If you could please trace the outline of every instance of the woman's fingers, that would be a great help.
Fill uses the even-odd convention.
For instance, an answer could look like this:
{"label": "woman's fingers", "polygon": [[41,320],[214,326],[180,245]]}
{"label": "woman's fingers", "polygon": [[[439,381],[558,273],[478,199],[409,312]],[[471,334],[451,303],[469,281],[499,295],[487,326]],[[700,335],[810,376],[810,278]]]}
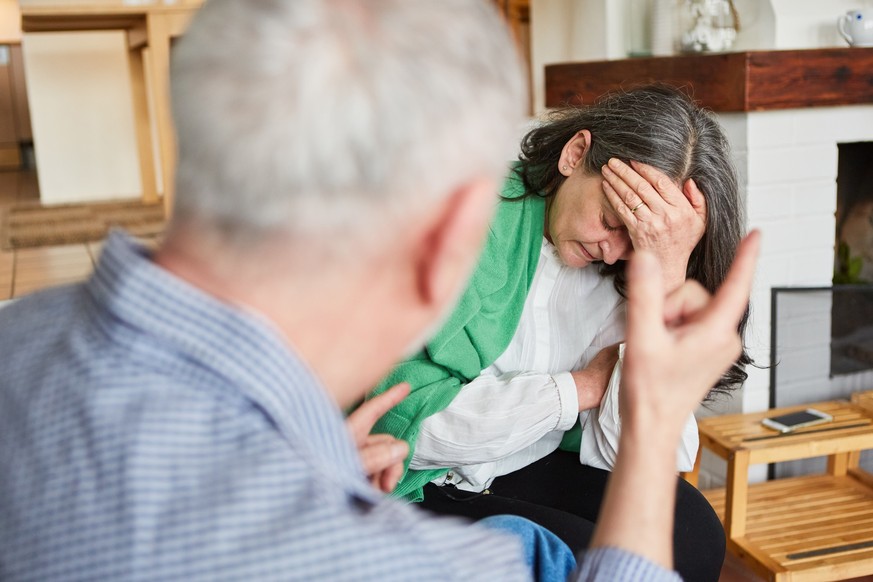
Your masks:
{"label": "woman's fingers", "polygon": [[633,211],[625,202],[619,194],[607,180],[602,181],[602,189],[609,203],[618,216],[621,221],[631,230],[636,223],[637,219]]}
{"label": "woman's fingers", "polygon": [[[656,191],[661,199],[672,206],[676,206],[682,204],[686,198],[683,194],[682,190],[662,171],[650,165],[632,160],[631,165],[632,169],[636,171],[640,177]],[[612,159],[609,164],[612,166]],[[620,160],[615,160],[623,164]]]}
{"label": "woman's fingers", "polygon": [[704,196],[693,179],[689,178],[683,186],[683,193],[691,205],[697,210],[705,210],[706,205]]}
{"label": "woman's fingers", "polygon": [[608,164],[602,168],[602,174],[611,187],[617,192],[632,213],[642,212],[641,216],[645,216],[649,211],[661,215],[664,211],[665,201],[655,187],[642,175],[636,172],[632,167],[613,157]]}
{"label": "woman's fingers", "polygon": [[697,215],[702,219],[705,225],[707,221],[707,217],[706,200],[704,194],[702,193],[693,179],[689,178],[683,186],[683,193],[686,198]]}
{"label": "woman's fingers", "polygon": [[629,208],[633,208],[642,202],[653,211],[663,208],[664,203],[674,206],[683,206],[686,201],[696,209],[705,208],[705,199],[694,181],[690,179],[685,182],[682,189],[668,176],[660,170],[650,165],[632,160],[629,165],[616,158],[612,158],[602,169],[604,177],[621,197]]}

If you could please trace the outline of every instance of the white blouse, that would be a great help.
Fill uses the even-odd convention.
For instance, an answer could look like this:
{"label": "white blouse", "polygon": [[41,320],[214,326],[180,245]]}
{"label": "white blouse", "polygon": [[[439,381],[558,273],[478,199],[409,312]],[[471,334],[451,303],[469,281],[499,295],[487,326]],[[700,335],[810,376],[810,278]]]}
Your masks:
{"label": "white blouse", "polygon": [[[604,348],[623,340],[625,331],[625,305],[614,288],[612,278],[601,277],[597,263],[581,269],[567,267],[560,262],[555,247],[544,238],[540,259],[516,332],[504,353],[476,379],[466,385],[448,407],[423,422],[410,465],[412,469],[450,468],[448,476],[436,480],[438,484],[451,483],[462,489],[478,492],[488,487],[495,477],[507,474],[535,462],[557,449],[564,434],[580,416],[583,428],[583,462],[610,469],[615,450],[608,450],[617,439],[619,426],[611,426],[612,409],[604,404],[604,416],[596,409],[580,413],[575,383],[570,372],[583,369]],[[687,425],[679,455],[681,471],[693,466],[697,448],[697,429],[692,415]],[[613,394],[606,394],[616,401],[620,368],[617,364],[611,383]],[[600,424],[595,431],[590,425],[595,423]]]}

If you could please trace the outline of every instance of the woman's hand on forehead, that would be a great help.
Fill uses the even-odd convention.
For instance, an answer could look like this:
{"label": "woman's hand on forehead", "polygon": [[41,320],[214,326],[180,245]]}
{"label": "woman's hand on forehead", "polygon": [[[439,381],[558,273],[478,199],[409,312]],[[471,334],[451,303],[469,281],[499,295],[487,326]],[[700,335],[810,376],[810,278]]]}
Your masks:
{"label": "woman's hand on forehead", "polygon": [[603,180],[602,187],[608,201],[619,218],[627,228],[634,249],[646,249],[657,256],[664,272],[667,289],[673,289],[682,283],[691,253],[704,234],[706,223],[706,204],[704,195],[690,178],[682,188],[661,171],[649,165],[636,162],[628,164],[614,158],[602,168]]}

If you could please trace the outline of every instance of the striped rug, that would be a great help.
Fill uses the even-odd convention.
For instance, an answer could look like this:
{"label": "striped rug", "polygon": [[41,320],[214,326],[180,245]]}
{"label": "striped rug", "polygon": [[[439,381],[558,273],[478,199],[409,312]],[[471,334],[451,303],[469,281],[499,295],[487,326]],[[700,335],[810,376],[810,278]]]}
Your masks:
{"label": "striped rug", "polygon": [[31,203],[12,206],[5,211],[0,222],[0,246],[5,250],[82,243],[101,240],[106,237],[110,228],[114,226],[122,227],[133,235],[146,238],[161,235],[165,225],[164,207],[161,202],[147,204],[137,200],[122,201],[45,206]]}

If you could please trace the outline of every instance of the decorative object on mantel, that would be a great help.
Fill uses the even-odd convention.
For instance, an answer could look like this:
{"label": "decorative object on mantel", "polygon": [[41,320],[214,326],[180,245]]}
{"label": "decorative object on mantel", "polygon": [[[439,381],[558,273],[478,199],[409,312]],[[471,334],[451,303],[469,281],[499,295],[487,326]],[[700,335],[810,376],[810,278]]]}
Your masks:
{"label": "decorative object on mantel", "polygon": [[869,47],[873,46],[873,10],[852,10],[843,15],[837,22],[838,29],[841,35],[851,47]]}
{"label": "decorative object on mantel", "polygon": [[675,43],[674,32],[676,17],[676,4],[675,0],[653,0],[651,19],[651,52],[653,56],[668,56],[674,54],[674,47]]}
{"label": "decorative object on mantel", "polygon": [[21,204],[11,207],[6,211],[0,224],[2,235],[2,249],[9,250],[54,245],[60,245],[98,241],[106,237],[111,227],[122,227],[135,236],[150,237],[161,235],[165,226],[164,206],[161,202],[145,203],[140,200],[126,200],[104,203],[72,204],[45,206],[35,204]]}
{"label": "decorative object on mantel", "polygon": [[654,82],[661,82],[689,89],[694,98],[704,106],[719,112],[753,111],[821,106],[873,104],[873,48],[831,48],[787,51],[757,51],[701,55],[553,64],[545,67],[546,107],[557,107],[567,104],[590,103],[607,92]]}
{"label": "decorative object on mantel", "polygon": [[680,51],[688,53],[717,52],[724,52],[730,50],[734,43],[739,29],[739,18],[733,0],[683,0],[680,5],[678,17],[677,44]]}

